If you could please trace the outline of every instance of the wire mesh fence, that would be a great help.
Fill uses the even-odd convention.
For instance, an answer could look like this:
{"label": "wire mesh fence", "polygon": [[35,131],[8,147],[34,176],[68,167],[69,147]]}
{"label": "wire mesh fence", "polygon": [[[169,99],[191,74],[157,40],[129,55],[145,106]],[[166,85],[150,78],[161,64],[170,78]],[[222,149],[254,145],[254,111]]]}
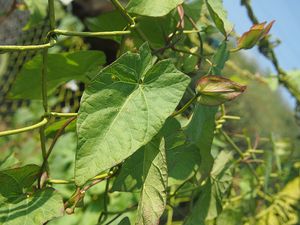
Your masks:
{"label": "wire mesh fence", "polygon": [[[22,29],[28,21],[29,15],[27,11],[12,10],[20,2],[14,0],[10,1],[0,1],[3,16],[0,18],[6,18],[1,21],[0,29],[1,33],[0,38],[0,52],[7,54],[2,54],[1,61],[5,68],[2,68],[1,79],[3,81],[0,85],[1,94],[0,95],[0,115],[2,119],[13,112],[15,108],[28,103],[28,101],[15,101],[7,99],[7,95],[13,83],[23,64],[37,54],[43,52],[43,62],[46,63],[47,49],[54,46],[56,43],[56,38],[58,35],[88,37],[100,37],[105,36],[129,34],[129,30],[110,32],[75,32],[55,29],[55,22],[54,1],[48,1],[49,5],[48,18],[32,29],[23,31]],[[48,107],[46,96],[41,93],[43,96],[43,105]],[[45,64],[41,70],[41,76],[46,77],[44,68],[46,67]],[[0,136],[12,133],[10,132],[1,132]],[[17,129],[15,132],[23,131],[23,129]],[[42,78],[43,82],[47,82],[47,80]],[[46,87],[46,85],[41,83],[42,87]],[[42,91],[46,93],[47,89]],[[49,109],[45,110],[46,113]]]}

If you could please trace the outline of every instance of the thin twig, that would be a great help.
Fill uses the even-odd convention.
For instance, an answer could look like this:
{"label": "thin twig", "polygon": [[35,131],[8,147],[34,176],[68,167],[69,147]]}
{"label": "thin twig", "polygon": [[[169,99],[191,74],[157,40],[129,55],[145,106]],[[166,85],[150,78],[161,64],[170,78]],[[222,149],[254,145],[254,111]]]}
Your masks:
{"label": "thin twig", "polygon": [[[241,150],[234,142],[226,133],[226,132],[221,129],[220,130],[221,134],[223,135],[225,139],[233,148],[239,155],[242,160],[245,158],[245,157],[242,151]],[[250,164],[246,163],[247,167],[249,170],[254,176],[258,183],[259,184],[260,184],[260,180],[254,169]]]}
{"label": "thin twig", "polygon": [[43,163],[41,167],[41,173],[43,173],[45,168],[50,155],[51,155],[53,149],[56,143],[59,138],[63,133],[65,129],[70,123],[76,119],[76,117],[71,117],[73,118],[68,119],[63,125],[57,132],[47,152],[46,153],[45,157],[44,155]]}
{"label": "thin twig", "polygon": [[199,95],[194,95],[182,108],[172,114],[171,117],[174,117],[180,114],[186,110],[191,105],[197,100],[198,96]]}
{"label": "thin twig", "polygon": [[[198,67],[200,68],[202,62],[203,54],[203,42],[200,31],[198,32],[197,33],[200,45],[200,48],[199,52],[200,56],[198,62]],[[194,29],[198,30],[197,24],[195,22],[191,17],[185,14],[185,18],[186,16],[193,27]]]}

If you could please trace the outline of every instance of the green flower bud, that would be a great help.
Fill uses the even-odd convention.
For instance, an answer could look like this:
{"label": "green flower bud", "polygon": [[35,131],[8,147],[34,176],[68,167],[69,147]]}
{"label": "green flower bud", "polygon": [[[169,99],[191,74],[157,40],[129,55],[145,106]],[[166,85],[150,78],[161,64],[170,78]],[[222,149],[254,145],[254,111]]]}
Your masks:
{"label": "green flower bud", "polygon": [[226,78],[219,76],[209,75],[201,78],[199,80],[196,87],[196,90],[199,96],[198,101],[201,104],[212,106],[217,105],[223,104],[224,102],[233,100],[235,98],[244,92],[247,86],[241,85]]}

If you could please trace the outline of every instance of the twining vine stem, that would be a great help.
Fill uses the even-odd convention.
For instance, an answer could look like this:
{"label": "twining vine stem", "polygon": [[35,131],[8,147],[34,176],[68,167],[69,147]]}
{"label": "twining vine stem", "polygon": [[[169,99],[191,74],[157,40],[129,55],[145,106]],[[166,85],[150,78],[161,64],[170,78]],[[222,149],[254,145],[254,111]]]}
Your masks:
{"label": "twining vine stem", "polygon": [[[41,170],[40,175],[38,181],[38,188],[42,188],[44,183],[44,179],[47,179],[48,177],[49,170],[48,165],[48,161],[49,154],[47,153],[46,146],[46,137],[45,133],[46,125],[48,124],[46,124],[40,127],[40,140],[43,159],[43,163],[41,167]],[[48,48],[43,49],[42,60],[42,65],[41,78],[42,100],[44,111],[45,116],[49,113],[48,100],[48,95],[47,97],[48,92],[47,87],[47,75],[48,53]],[[50,27],[51,30],[55,29],[55,17],[54,4],[54,0],[48,0],[49,19]],[[47,37],[46,40],[50,40],[50,37]]]}
{"label": "twining vine stem", "polygon": [[0,45],[0,51],[23,51],[34,50],[34,51],[43,49],[52,47],[57,43],[53,40],[52,40],[49,42],[44,44],[36,45],[4,45]]}
{"label": "twining vine stem", "polygon": [[48,124],[48,120],[47,118],[43,118],[41,121],[35,124],[25,127],[17,129],[9,130],[5,131],[1,131],[0,133],[0,137],[5,136],[13,135],[29,131],[39,128],[42,126],[44,126],[47,122]]}
{"label": "twining vine stem", "polygon": [[112,36],[117,36],[131,34],[131,31],[129,30],[119,31],[115,31],[97,32],[80,32],[64,30],[55,29],[52,33],[59,35],[70,36],[88,37],[95,37]]}

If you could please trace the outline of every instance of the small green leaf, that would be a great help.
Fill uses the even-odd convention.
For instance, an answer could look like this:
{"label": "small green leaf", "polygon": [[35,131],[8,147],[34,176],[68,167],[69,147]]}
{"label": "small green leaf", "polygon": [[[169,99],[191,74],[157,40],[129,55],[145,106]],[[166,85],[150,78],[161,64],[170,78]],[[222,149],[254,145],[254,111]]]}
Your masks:
{"label": "small green leaf", "polygon": [[111,31],[124,30],[128,24],[120,12],[115,10],[116,11],[105,12],[107,13],[101,13],[101,15],[96,17],[90,17],[86,19],[85,18],[85,23],[90,31]]}
{"label": "small green leaf", "polygon": [[23,193],[23,189],[25,188],[29,188],[34,182],[38,177],[40,169],[40,167],[36,165],[32,164],[31,165],[27,165],[22,167],[0,171],[0,194],[5,197],[10,198],[11,198],[18,195]]}
{"label": "small green leaf", "polygon": [[199,195],[190,215],[189,215],[183,225],[192,225],[197,224],[204,225],[206,220],[211,220],[217,217],[221,213],[222,209],[222,198],[225,194],[231,184],[232,178],[230,171],[230,167],[229,162],[232,158],[232,154],[229,152],[221,152],[215,160],[211,173],[211,178],[209,178],[204,186],[200,188]]}
{"label": "small green leaf", "polygon": [[[127,22],[119,11],[110,11],[112,12],[100,13],[102,14],[96,17],[91,17],[86,19],[85,22],[86,25],[90,31],[98,32],[105,31],[120,31],[125,29],[128,24]],[[122,38],[119,36],[113,36],[109,37],[106,37],[114,40],[120,42]]]}
{"label": "small green leaf", "polygon": [[[78,51],[80,52],[48,54],[47,78],[47,82],[48,94],[50,94],[60,85],[68,81],[73,80],[77,80],[87,82],[94,77],[96,73],[100,70],[105,62],[105,56],[103,52],[97,51]],[[10,93],[10,97],[17,99],[41,99],[41,76],[42,58],[40,54],[31,60],[25,63],[20,73],[19,73]]]}
{"label": "small green leaf", "polygon": [[228,33],[232,32],[233,26],[228,20],[227,17],[227,13],[225,9],[224,8],[222,0],[206,0],[206,2],[207,8],[212,19],[219,31],[226,37],[228,36]]}
{"label": "small green leaf", "polygon": [[19,161],[16,157],[16,154],[13,152],[9,152],[11,153],[1,154],[0,159],[0,170],[2,170],[7,169],[12,167],[18,163],[19,163]]}
{"label": "small green leaf", "polygon": [[169,185],[180,184],[184,181],[191,177],[191,176],[195,171],[196,165],[199,166],[201,161],[201,159],[197,146],[184,144],[173,149],[168,149],[166,153],[167,154],[168,174],[170,179]]}
{"label": "small green leaf", "polygon": [[[187,14],[189,16],[196,22],[200,19],[203,6],[204,0],[194,0],[192,1],[185,1],[183,5],[184,10],[185,14]],[[193,27],[189,22],[185,22],[185,29],[192,29]]]}
{"label": "small green leaf", "polygon": [[101,71],[86,89],[81,100],[81,105],[77,121],[78,145],[76,160],[75,178],[76,184],[81,185],[94,176],[118,164],[127,158],[152,139],[162,127],[168,116],[170,116],[178,104],[190,80],[187,76],[177,70],[169,60],[164,60],[155,64],[148,45],[143,45],[140,49],[140,54],[135,54],[129,52],[123,55],[112,64]]}
{"label": "small green leaf", "polygon": [[159,219],[163,213],[166,205],[167,195],[167,179],[168,181],[167,166],[164,142],[160,134],[151,141],[146,145],[144,151],[143,167],[142,171],[143,183],[141,192],[140,199],[137,211],[138,211],[136,223],[138,225],[151,225],[159,223]]}
{"label": "small green leaf", "polygon": [[238,40],[237,50],[242,49],[249,49],[255,46],[255,44],[267,35],[272,27],[275,21],[273,21],[266,25],[266,22],[258,24],[253,25],[250,29],[250,30],[244,33]]}
{"label": "small green leaf", "polygon": [[197,93],[200,95],[198,101],[200,104],[212,106],[215,105],[219,105],[232,100],[234,99],[244,92],[246,88],[246,86],[241,85],[226,78],[219,76],[208,75],[208,76],[201,77],[198,82],[196,88]]}
{"label": "small green leaf", "polygon": [[54,189],[50,188],[45,189],[36,191],[35,193],[29,193],[20,195],[12,199],[3,197],[4,196],[0,195],[0,225],[20,225],[24,224],[41,225],[45,224],[48,221],[56,217],[63,216],[64,211],[64,207],[63,203],[62,198]]}
{"label": "small green leaf", "polygon": [[225,41],[221,43],[213,57],[212,62],[213,60],[213,64],[211,70],[212,75],[220,75],[222,70],[223,69],[226,62],[229,58],[229,52],[228,50],[226,41]]}
{"label": "small green leaf", "polygon": [[218,193],[216,188],[212,183],[210,179],[209,179],[205,185],[201,188],[200,193],[191,213],[186,219],[186,220],[183,225],[205,225],[205,220],[215,218],[215,215],[218,215],[221,211],[222,210],[221,203],[220,199],[218,197]]}
{"label": "small green leaf", "polygon": [[157,0],[130,0],[130,1],[126,7],[128,11],[128,12],[146,16],[157,17],[163,16],[167,14],[177,6],[185,1],[181,0],[163,0],[165,1]]}
{"label": "small green leaf", "polygon": [[198,149],[198,153],[200,154],[201,158],[201,162],[197,162],[200,164],[200,171],[203,178],[208,176],[213,166],[213,158],[211,154],[211,147],[214,136],[215,122],[215,115],[218,109],[217,107],[212,107],[196,104],[192,117],[189,123],[185,129],[185,132],[190,143],[195,145]]}
{"label": "small green leaf", "polygon": [[[49,137],[53,138],[59,129],[70,120],[68,119],[62,119],[64,120],[60,120],[53,123],[46,127],[48,128],[45,129],[45,133],[47,137]],[[65,134],[67,132],[71,132],[76,131],[76,119],[72,121],[64,130]]]}

